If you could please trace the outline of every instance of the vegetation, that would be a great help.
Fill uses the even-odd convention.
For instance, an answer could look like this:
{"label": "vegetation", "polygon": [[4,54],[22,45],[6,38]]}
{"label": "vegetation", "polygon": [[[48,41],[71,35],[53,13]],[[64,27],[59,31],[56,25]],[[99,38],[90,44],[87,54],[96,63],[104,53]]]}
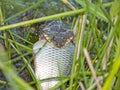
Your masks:
{"label": "vegetation", "polygon": [[[34,43],[39,38],[32,32],[36,32],[30,27],[29,29],[28,27],[36,23],[46,21],[46,20],[57,19],[64,21],[71,25],[71,29],[75,32],[75,48],[74,57],[72,65],[72,68],[70,76],[66,77],[59,83],[54,87],[49,90],[54,90],[61,85],[63,90],[77,90],[80,88],[83,90],[119,90],[120,76],[120,19],[120,0],[108,1],[104,2],[101,0],[92,0],[94,1],[86,0],[68,0],[70,1],[65,0],[57,1],[53,0],[52,6],[59,5],[63,5],[63,8],[58,11],[58,7],[54,8],[56,12],[53,12],[53,8],[54,7],[50,6],[52,10],[48,14],[45,10],[48,10],[42,6],[47,7],[48,4],[50,0],[38,0],[34,1],[30,0],[32,3],[25,2],[25,0],[18,1],[12,0],[1,0],[0,3],[0,60],[0,90],[35,90],[33,89],[39,90],[40,88],[38,83],[34,75],[33,67],[32,62],[33,62],[32,47]],[[36,14],[41,13],[39,18],[35,18],[29,20],[17,22],[11,21],[27,11],[33,10],[31,9],[35,9],[34,18]],[[20,73],[25,70],[27,70],[29,74],[31,79],[24,80],[20,75]],[[19,59],[22,63],[22,65],[19,69],[19,63],[18,65],[18,69],[15,68],[15,62],[19,62]],[[35,41],[31,40],[29,40],[32,35]],[[41,6],[43,8],[41,12],[38,11]],[[11,7],[15,8],[13,13]],[[64,86],[66,82],[69,83],[65,86]],[[42,12],[45,12],[44,16]]]}

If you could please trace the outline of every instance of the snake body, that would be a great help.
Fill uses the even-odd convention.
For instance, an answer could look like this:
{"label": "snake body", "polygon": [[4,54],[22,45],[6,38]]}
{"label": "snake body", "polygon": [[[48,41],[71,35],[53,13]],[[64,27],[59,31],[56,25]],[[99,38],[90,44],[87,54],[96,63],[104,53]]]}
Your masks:
{"label": "snake body", "polygon": [[[74,45],[72,41],[73,37],[73,35],[72,31],[68,31],[67,29],[63,28],[64,27],[60,24],[53,24],[44,29],[43,38],[44,36],[44,38],[35,43],[33,47],[33,51],[35,55],[34,64],[35,62],[35,70],[36,78],[39,80],[46,79],[47,79],[47,80],[44,80],[40,82],[41,90],[48,90],[60,81],[62,80],[60,79],[54,78],[52,77],[56,77],[65,76],[69,75],[71,69],[73,56],[74,50]],[[49,79],[46,78],[51,78],[53,79]]]}

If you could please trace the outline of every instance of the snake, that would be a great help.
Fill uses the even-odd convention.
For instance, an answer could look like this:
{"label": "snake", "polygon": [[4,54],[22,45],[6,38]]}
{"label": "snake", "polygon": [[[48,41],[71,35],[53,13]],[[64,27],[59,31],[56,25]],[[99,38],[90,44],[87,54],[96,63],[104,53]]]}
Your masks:
{"label": "snake", "polygon": [[[73,31],[68,29],[64,27],[63,23],[61,21],[53,20],[55,21],[50,21],[42,31],[42,35],[40,35],[40,39],[33,45],[34,61],[35,73],[37,80],[41,80],[40,85],[41,90],[48,90],[53,87],[63,79],[58,79],[53,77],[67,76],[69,75],[71,70],[73,57],[74,51],[74,36]],[[57,90],[60,90],[60,87],[58,87]],[[48,79],[46,78],[51,78],[53,79]],[[45,79],[46,79],[48,80],[42,80]]]}

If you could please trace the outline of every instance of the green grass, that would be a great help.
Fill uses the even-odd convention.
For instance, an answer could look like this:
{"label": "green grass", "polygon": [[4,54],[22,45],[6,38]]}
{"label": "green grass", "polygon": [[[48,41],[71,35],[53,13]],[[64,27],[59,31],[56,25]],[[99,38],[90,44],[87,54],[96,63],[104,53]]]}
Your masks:
{"label": "green grass", "polygon": [[[72,68],[70,76],[66,77],[64,77],[62,81],[58,83],[55,87],[54,87],[49,90],[54,90],[58,87],[62,85],[64,89],[62,90],[78,90],[81,86],[82,90],[97,90],[95,89],[102,90],[119,90],[120,76],[120,29],[120,12],[119,7],[120,9],[120,4],[119,0],[115,0],[112,2],[108,2],[104,3],[96,1],[91,3],[90,1],[86,0],[75,0],[76,4],[75,8],[77,9],[75,10],[71,10],[70,6],[66,6],[71,3],[72,6],[72,0],[66,4],[65,5],[65,12],[57,13],[39,18],[34,19],[20,22],[9,25],[7,25],[7,22],[27,11],[34,9],[38,9],[38,7],[42,4],[44,0],[38,2],[37,5],[32,5],[24,10],[19,12],[12,16],[7,15],[6,7],[5,2],[7,1],[2,0],[0,5],[0,38],[1,42],[3,42],[5,50],[3,48],[1,44],[0,47],[0,71],[1,69],[4,75],[7,80],[8,81],[1,79],[0,82],[0,89],[1,89],[5,86],[9,86],[9,90],[34,90],[33,86],[38,90],[40,89],[39,85],[35,77],[32,64],[33,60],[32,49],[33,44],[34,41],[27,40],[30,36],[29,30],[25,29],[28,34],[24,37],[23,37],[19,34],[12,32],[12,28],[17,28],[21,26],[30,25],[40,22],[53,19],[60,19],[64,17],[68,18],[69,17],[73,19],[70,21],[71,27],[75,34],[75,47],[73,63],[72,64]],[[32,80],[28,82],[27,82],[17,75],[19,74],[19,73],[25,69],[26,68],[30,75]],[[23,64],[23,65],[17,72],[13,66],[13,63],[20,60],[22,60]],[[63,86],[65,83],[68,82],[68,86]],[[65,0],[61,0],[62,5],[64,1]],[[21,29],[26,28],[25,26]],[[18,56],[14,56],[12,55],[17,55]]]}

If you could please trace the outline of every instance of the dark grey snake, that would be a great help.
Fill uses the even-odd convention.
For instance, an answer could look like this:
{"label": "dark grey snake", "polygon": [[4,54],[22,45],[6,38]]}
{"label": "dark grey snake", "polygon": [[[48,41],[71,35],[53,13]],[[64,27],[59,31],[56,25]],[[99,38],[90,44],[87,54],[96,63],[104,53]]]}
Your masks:
{"label": "dark grey snake", "polygon": [[[73,31],[67,29],[63,27],[63,24],[59,21],[54,21],[49,24],[43,30],[43,34],[41,35],[41,39],[35,43],[33,47],[33,51],[35,56],[34,61],[35,69],[35,73],[38,80],[40,80],[48,78],[63,76],[65,76],[69,75],[70,71],[71,71],[73,55],[74,51],[73,37],[74,37]],[[48,90],[60,81],[62,80],[58,79],[50,79],[40,82],[40,84],[41,90]],[[59,87],[58,90],[60,89]]]}

